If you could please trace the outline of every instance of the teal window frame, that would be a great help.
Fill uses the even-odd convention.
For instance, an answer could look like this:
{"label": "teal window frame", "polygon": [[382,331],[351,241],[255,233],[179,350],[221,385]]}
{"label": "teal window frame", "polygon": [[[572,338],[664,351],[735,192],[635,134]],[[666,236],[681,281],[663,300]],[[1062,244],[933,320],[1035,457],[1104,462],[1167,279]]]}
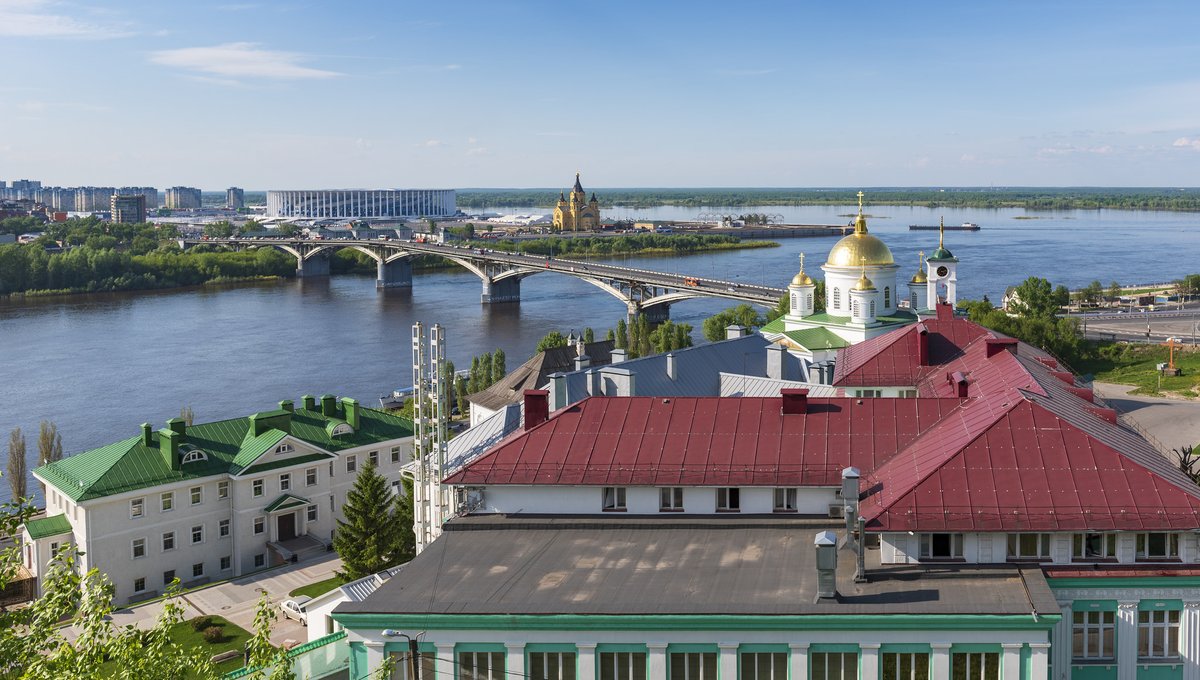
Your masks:
{"label": "teal window frame", "polygon": [[718,646],[714,644],[691,644],[669,644],[666,650],[667,670],[667,676],[665,680],[674,680],[674,666],[672,662],[673,654],[710,654],[714,655],[713,675],[711,679],[707,677],[708,674],[703,672],[703,664],[700,677],[686,676],[686,680],[724,680],[719,678],[720,672],[720,654]]}
{"label": "teal window frame", "polygon": [[[882,645],[878,653],[878,661],[879,665],[878,676],[881,680],[886,680],[884,675],[885,661],[887,655],[923,655],[926,659],[926,669],[925,680],[932,680],[932,648],[930,644],[912,643],[892,643]],[[908,677],[902,680],[910,680]]]}
{"label": "teal window frame", "polygon": [[[817,654],[853,654],[856,658],[854,677],[850,678],[843,677],[842,680],[857,680],[862,674],[862,659],[861,648],[856,644],[842,644],[817,644],[811,645],[808,654],[808,680],[826,680],[826,678],[819,678],[814,675],[815,666],[813,657]],[[828,668],[825,676],[828,677]]]}
{"label": "teal window frame", "polygon": [[453,662],[455,669],[455,679],[465,680],[462,670],[463,666],[459,655],[466,653],[479,654],[479,653],[500,654],[503,666],[498,674],[491,673],[489,664],[489,675],[493,676],[493,680],[507,680],[508,671],[507,664],[507,649],[503,644],[489,643],[460,643],[455,645]]}
{"label": "teal window frame", "polygon": [[[642,678],[648,679],[649,653],[646,645],[633,643],[603,643],[597,645],[595,661],[595,679],[601,680],[602,654],[619,654],[623,653],[643,655]],[[632,672],[630,680],[637,678]],[[616,662],[614,658],[614,669],[617,669]],[[620,676],[618,671],[617,676],[619,680]]]}
{"label": "teal window frame", "polygon": [[[742,644],[737,650],[737,676],[739,680],[746,677],[743,661],[743,655],[750,654],[780,654],[784,656],[783,677],[777,677],[773,670],[769,680],[789,680],[791,674],[790,669],[790,649],[787,645],[773,644]],[[765,680],[755,671],[754,676],[755,680]]]}
{"label": "teal window frame", "polygon": [[542,680],[533,675],[532,654],[574,654],[573,678],[578,678],[580,661],[577,647],[573,644],[567,643],[527,643],[524,648],[525,675],[533,680]]}

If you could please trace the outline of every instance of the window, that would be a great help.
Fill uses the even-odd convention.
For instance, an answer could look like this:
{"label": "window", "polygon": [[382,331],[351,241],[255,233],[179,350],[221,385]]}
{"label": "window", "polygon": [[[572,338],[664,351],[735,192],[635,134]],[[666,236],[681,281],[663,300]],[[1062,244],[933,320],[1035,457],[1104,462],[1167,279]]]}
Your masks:
{"label": "window", "polygon": [[203,487],[192,487],[189,492],[190,494],[190,501],[191,505],[200,505],[203,501]]}
{"label": "window", "polygon": [[602,509],[605,511],[624,511],[627,509],[626,504],[626,488],[622,487],[603,487],[603,494]]}
{"label": "window", "polygon": [[203,525],[199,525],[191,527],[191,541],[193,544],[202,543],[203,541],[203,537],[204,529]]}
{"label": "window", "polygon": [[355,473],[357,469],[357,461],[355,455],[349,455],[346,459],[346,467],[347,473]]}
{"label": "window", "polygon": [[929,655],[924,653],[885,653],[881,655],[882,667],[882,680],[929,680],[930,676],[929,661]]}
{"label": "window", "polygon": [[884,295],[883,302],[885,309],[890,308],[891,304],[891,294],[890,287],[885,287],[884,291]]}
{"label": "window", "polygon": [[669,487],[660,489],[660,511],[683,511],[683,487]]}
{"label": "window", "polygon": [[1073,615],[1073,659],[1078,660],[1101,660],[1114,658],[1115,622],[1115,611],[1075,611]]}
{"label": "window", "polygon": [[1044,533],[1020,533],[1018,534],[1009,534],[1007,538],[1007,559],[1012,560],[1050,560],[1050,534]]}
{"label": "window", "polygon": [[290,473],[285,473],[280,475],[279,482],[279,487],[280,491],[286,491],[290,490]]}
{"label": "window", "polygon": [[774,491],[773,511],[778,513],[797,512],[797,498],[798,490],[794,488],[776,488]]}
{"label": "window", "polygon": [[813,308],[813,296],[811,293],[806,295],[806,300],[808,310]]}
{"label": "window", "polygon": [[787,665],[788,653],[742,653],[740,656],[741,668],[740,680],[787,680],[788,676]]}
{"label": "window", "polygon": [[218,499],[227,499],[229,495],[229,481],[219,481],[217,487]]}
{"label": "window", "polygon": [[391,448],[390,454],[392,463],[400,463],[400,455],[401,447],[395,446]]}
{"label": "window", "polygon": [[851,314],[856,317],[859,316],[859,309],[860,309],[858,300],[851,300]]}
{"label": "window", "polygon": [[790,304],[792,309],[795,310],[798,308],[798,304],[799,296],[795,293],[791,293],[791,300]]}
{"label": "window", "polygon": [[1142,560],[1169,559],[1178,559],[1179,553],[1178,535],[1173,533],[1143,533],[1137,535],[1137,559]]}
{"label": "window", "polygon": [[204,563],[197,563],[192,565],[192,577],[195,578],[202,577],[204,574]]}
{"label": "window", "polygon": [[130,500],[130,518],[134,519],[142,517],[144,514],[144,506],[145,498],[139,498]]}
{"label": "window", "polygon": [[132,540],[131,545],[131,551],[132,559],[137,559],[145,557],[146,553],[146,539],[144,538],[137,538]]}
{"label": "window", "polygon": [[963,555],[963,534],[933,533],[935,534],[921,534],[920,557],[924,559],[934,560],[941,559],[961,559]]}
{"label": "window", "polygon": [[314,504],[307,506],[307,521],[314,522],[318,520],[318,506]]}
{"label": "window", "polygon": [[136,593],[140,593],[146,591],[146,586],[145,577],[134,579],[133,590]]}
{"label": "window", "polygon": [[1000,654],[995,652],[987,653],[952,653],[951,658],[951,680],[999,680],[999,670]]}
{"label": "window", "polygon": [[529,672],[531,677],[543,680],[576,680],[576,654],[572,652],[530,652],[529,657]]}
{"label": "window", "polygon": [[910,296],[910,308],[915,310],[917,307],[917,292],[912,292]]}
{"label": "window", "polygon": [[334,463],[331,461],[329,464],[329,475],[331,479],[334,477],[335,473]]}
{"label": "window", "polygon": [[305,471],[305,480],[306,486],[314,486],[318,483],[317,476],[317,468],[313,467],[315,468],[310,468]]}
{"label": "window", "polygon": [[219,538],[227,538],[230,534],[230,519],[221,519],[218,524],[218,532]]}
{"label": "window", "polygon": [[51,542],[49,546],[50,554],[52,559],[57,556],[60,546],[60,542]]}
{"label": "window", "polygon": [[161,512],[168,512],[173,510],[173,504],[174,496],[173,492],[168,492],[160,494],[160,506]]}
{"label": "window", "polygon": [[264,495],[264,480],[259,479],[252,482],[252,497],[260,497]]}
{"label": "window", "polygon": [[838,310],[840,309],[840,289],[835,287],[832,293],[832,305],[833,309]]}
{"label": "window", "polygon": [[[391,652],[389,655],[392,671],[389,676],[390,680],[412,680],[409,676],[409,654],[405,652]],[[431,680],[437,677],[436,664],[436,653],[423,653],[418,656],[420,664],[419,677]],[[327,635],[336,632],[335,628],[336,624],[331,617],[327,617]]]}
{"label": "window", "polygon": [[187,451],[182,458],[182,463],[185,464],[204,461],[207,461],[207,457],[206,453],[198,449],[192,449]]}
{"label": "window", "polygon": [[173,532],[166,532],[162,534],[162,548],[163,552],[173,550],[175,547],[175,533]]}
{"label": "window", "polygon": [[231,556],[222,556],[220,559],[219,567],[221,571],[227,571],[231,569]]}
{"label": "window", "polygon": [[1116,558],[1116,549],[1117,535],[1113,533],[1086,533],[1074,535],[1072,557],[1076,560],[1099,560]]}
{"label": "window", "polygon": [[882,395],[882,390],[876,389],[861,389],[857,391],[859,397],[868,398],[880,398]]}
{"label": "window", "polygon": [[876,301],[872,299],[869,305],[869,316],[873,317],[876,316]]}
{"label": "window", "polygon": [[599,680],[647,680],[647,655],[643,652],[599,652],[599,665],[600,671]]}
{"label": "window", "polygon": [[265,529],[265,517],[255,517],[253,523],[253,532],[255,535],[264,533]]}
{"label": "window", "polygon": [[734,487],[729,488],[717,488],[717,495],[716,510],[719,512],[735,512],[740,511],[740,488]]}
{"label": "window", "polygon": [[261,568],[265,566],[265,553],[259,553],[254,556],[253,564],[255,568]]}
{"label": "window", "polygon": [[459,680],[506,680],[505,665],[505,652],[460,652],[458,656]]}
{"label": "window", "polygon": [[279,454],[289,453],[293,451],[293,446],[289,443],[282,443],[275,448],[274,453]]}
{"label": "window", "polygon": [[717,654],[713,652],[693,652],[689,653],[670,653],[669,658],[669,680],[717,680]]}
{"label": "window", "polygon": [[850,652],[846,653],[831,652],[821,653],[810,654],[811,680],[855,680],[858,676],[858,654]]}
{"label": "window", "polygon": [[901,398],[917,398],[918,394],[917,390],[913,389],[903,389],[898,391],[898,396]]}
{"label": "window", "polygon": [[163,572],[163,582],[164,586],[169,586],[174,582],[176,577],[175,570],[168,570]]}
{"label": "window", "polygon": [[1138,660],[1171,659],[1179,659],[1180,617],[1180,610],[1157,610],[1153,611],[1138,611]]}
{"label": "window", "polygon": [[379,451],[372,451],[368,453],[369,461],[372,466],[378,467],[379,459]]}

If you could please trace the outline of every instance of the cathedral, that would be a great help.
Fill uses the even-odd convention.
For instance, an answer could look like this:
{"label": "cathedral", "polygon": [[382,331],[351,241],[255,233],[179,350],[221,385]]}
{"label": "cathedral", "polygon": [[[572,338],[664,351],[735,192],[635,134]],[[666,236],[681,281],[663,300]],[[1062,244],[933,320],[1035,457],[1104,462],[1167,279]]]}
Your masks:
{"label": "cathedral", "polygon": [[833,378],[833,365],[838,349],[873,338],[932,314],[939,300],[955,305],[958,261],[944,245],[944,233],[939,232],[939,246],[928,259],[922,252],[920,266],[911,278],[901,285],[898,266],[889,248],[883,241],[869,233],[862,207],[863,192],[859,192],[859,207],[853,232],[836,242],[822,268],[825,276],[824,312],[817,312],[815,302],[816,283],[804,270],[804,257],[801,253],[801,267],[788,286],[789,312],[764,326],[761,331],[767,339],[781,344],[807,364],[810,381],[828,383]]}
{"label": "cathedral", "polygon": [[588,200],[580,182],[579,173],[576,173],[575,183],[570,193],[569,198],[560,192],[560,197],[555,208],[553,220],[553,227],[555,231],[591,231],[600,229],[600,212],[598,202],[595,194]]}

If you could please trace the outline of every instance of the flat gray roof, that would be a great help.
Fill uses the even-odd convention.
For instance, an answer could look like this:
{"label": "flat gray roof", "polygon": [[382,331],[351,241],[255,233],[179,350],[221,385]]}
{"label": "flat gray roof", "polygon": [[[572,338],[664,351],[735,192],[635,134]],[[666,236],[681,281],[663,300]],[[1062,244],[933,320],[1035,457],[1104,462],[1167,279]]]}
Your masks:
{"label": "flat gray roof", "polygon": [[348,602],[336,608],[341,613],[449,614],[659,614],[801,615],[812,614],[1006,614],[1057,613],[1057,603],[1038,568],[961,565],[879,567],[877,549],[867,550],[869,583],[853,584],[854,558],[852,551],[839,550],[838,599],[817,600],[814,536],[820,530],[838,528],[826,519],[743,517],[726,519],[645,517],[595,518],[492,516],[459,518],[446,524],[444,533],[394,577],[361,602]]}

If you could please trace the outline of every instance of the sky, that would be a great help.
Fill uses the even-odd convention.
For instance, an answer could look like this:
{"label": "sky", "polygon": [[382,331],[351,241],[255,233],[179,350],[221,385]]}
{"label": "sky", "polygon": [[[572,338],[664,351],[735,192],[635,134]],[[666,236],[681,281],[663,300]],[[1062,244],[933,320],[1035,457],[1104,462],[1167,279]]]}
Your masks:
{"label": "sky", "polygon": [[251,190],[362,187],[567,187],[579,170],[587,187],[1086,186],[1199,186],[1200,169],[1200,2],[820,2],[809,0],[533,2],[502,0],[288,2],[0,0],[0,179],[40,179],[47,185],[188,185],[215,191],[234,184]]}

